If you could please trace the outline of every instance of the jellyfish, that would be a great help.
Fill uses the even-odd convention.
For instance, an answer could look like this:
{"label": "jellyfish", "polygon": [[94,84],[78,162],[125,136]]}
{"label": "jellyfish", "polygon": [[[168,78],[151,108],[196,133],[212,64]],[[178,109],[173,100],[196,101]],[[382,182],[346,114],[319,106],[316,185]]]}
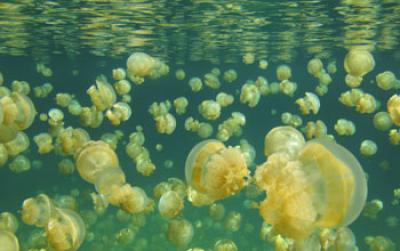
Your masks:
{"label": "jellyfish", "polygon": [[0,251],[19,251],[19,243],[17,237],[11,232],[4,230],[0,230],[0,243],[1,243],[0,247]]}
{"label": "jellyfish", "polygon": [[299,131],[292,127],[288,126],[282,126],[280,127],[276,127],[270,131],[268,133],[265,137],[264,144],[264,155],[267,157],[272,154],[278,152],[282,152],[280,151],[287,152],[291,156],[295,156],[300,149],[304,146],[305,140],[303,136]]}
{"label": "jellyfish", "polygon": [[174,219],[169,222],[167,232],[167,239],[177,246],[183,248],[187,246],[191,241],[194,235],[194,231],[193,226],[190,222],[184,219]]}
{"label": "jellyfish", "polygon": [[57,208],[55,213],[53,217],[51,217],[45,229],[47,238],[50,246],[55,250],[59,251],[70,250],[74,251],[78,249],[83,242],[85,238],[86,230],[85,225],[82,219],[78,214],[73,211],[67,209],[63,209]]}
{"label": "jellyfish", "polygon": [[295,157],[290,158],[288,154],[284,149],[269,156],[267,161],[256,169],[255,179],[258,185],[267,192],[268,198],[260,203],[260,212],[265,221],[273,226],[276,232],[287,236],[301,243],[318,228],[329,228],[346,226],[352,223],[359,215],[366,201],[367,191],[366,177],[357,159],[345,148],[327,139],[322,138],[309,141],[300,149]]}
{"label": "jellyfish", "polygon": [[361,84],[363,76],[373,70],[375,66],[375,61],[372,55],[369,51],[359,48],[355,48],[350,50],[346,55],[344,61],[344,67],[347,73],[346,80],[346,84],[352,88],[357,87]]}
{"label": "jellyfish", "polygon": [[185,174],[187,183],[201,193],[205,194],[211,198],[216,200],[224,198],[239,192],[246,184],[246,178],[249,174],[245,161],[240,149],[232,147],[226,147],[222,142],[215,140],[205,140],[193,147],[186,160],[185,167]]}
{"label": "jellyfish", "polygon": [[86,181],[93,184],[95,181],[98,174],[106,169],[111,168],[119,168],[119,162],[118,158],[116,154],[109,145],[102,141],[88,141],[75,155],[76,167],[81,177]]}
{"label": "jellyfish", "polygon": [[22,207],[22,221],[26,224],[30,225],[34,225],[38,227],[43,227],[47,225],[51,217],[54,213],[55,208],[52,202],[48,196],[44,194],[41,194],[33,198],[29,198],[24,201]]}
{"label": "jellyfish", "polygon": [[183,198],[175,191],[166,191],[161,197],[158,204],[158,208],[161,215],[162,216],[166,218],[173,218],[179,215],[182,210],[184,206],[183,202]]}

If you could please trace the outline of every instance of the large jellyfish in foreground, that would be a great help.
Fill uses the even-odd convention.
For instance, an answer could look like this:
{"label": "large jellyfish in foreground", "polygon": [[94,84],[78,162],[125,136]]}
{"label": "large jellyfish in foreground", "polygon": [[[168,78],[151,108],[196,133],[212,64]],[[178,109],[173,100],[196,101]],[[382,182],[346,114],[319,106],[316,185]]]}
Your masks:
{"label": "large jellyfish in foreground", "polygon": [[[328,139],[318,139],[309,141],[302,146],[304,140],[298,137],[299,133],[288,127],[279,127],[272,130],[266,137],[266,145],[277,143],[275,137],[281,140],[294,141],[299,142],[280,142],[280,146],[289,146],[286,151],[280,147],[276,147],[277,151],[269,151],[267,161],[258,167],[255,174],[255,179],[258,186],[267,192],[267,198],[260,205],[260,213],[265,221],[273,226],[275,232],[294,239],[298,250],[304,250],[304,242],[312,233],[321,228],[332,228],[346,226],[352,223],[359,215],[365,203],[367,195],[367,188],[366,177],[358,161],[347,149]],[[284,137],[277,132],[283,133]],[[291,138],[290,134],[296,136]]]}
{"label": "large jellyfish in foreground", "polygon": [[185,166],[185,171],[186,179],[189,185],[199,192],[206,195],[212,200],[219,200],[234,194],[241,190],[246,184],[246,178],[249,174],[244,158],[239,148],[231,147],[226,147],[222,142],[215,140],[205,140],[193,147],[187,158]]}

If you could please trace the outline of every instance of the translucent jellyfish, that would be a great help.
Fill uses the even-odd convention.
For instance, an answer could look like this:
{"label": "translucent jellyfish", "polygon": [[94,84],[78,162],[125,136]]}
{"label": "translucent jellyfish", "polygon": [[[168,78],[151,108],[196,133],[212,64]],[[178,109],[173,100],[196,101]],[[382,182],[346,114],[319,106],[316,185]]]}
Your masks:
{"label": "translucent jellyfish", "polygon": [[158,209],[161,215],[162,216],[166,218],[173,218],[179,215],[181,212],[184,206],[183,201],[183,199],[177,192],[173,191],[166,191],[161,197],[158,204]]}
{"label": "translucent jellyfish", "polygon": [[85,238],[86,230],[85,225],[82,219],[78,214],[73,211],[67,209],[63,209],[57,208],[55,214],[49,221],[45,229],[47,238],[49,243],[51,247],[58,251],[69,250],[78,250]]}
{"label": "translucent jellyfish", "polygon": [[315,77],[317,77],[323,70],[323,65],[322,61],[318,58],[314,58],[309,61],[307,65],[307,69],[308,73],[309,73]]}
{"label": "translucent jellyfish", "polygon": [[288,80],[284,80],[279,84],[280,92],[288,96],[292,97],[297,89],[297,84]]}
{"label": "translucent jellyfish", "polygon": [[258,104],[261,95],[259,90],[257,86],[253,84],[252,84],[247,83],[242,86],[240,96],[240,102],[246,104],[250,107],[254,107]]}
{"label": "translucent jellyfish", "polygon": [[110,196],[113,191],[114,186],[116,187],[120,187],[124,185],[126,181],[124,172],[119,168],[108,168],[100,172],[96,175],[95,183],[94,181],[95,187],[97,192],[107,197]]}
{"label": "translucent jellyfish", "polygon": [[117,68],[112,70],[112,75],[113,79],[117,81],[124,80],[126,77],[126,71],[122,68]]}
{"label": "translucent jellyfish", "polygon": [[35,108],[30,98],[29,97],[19,93],[14,92],[10,95],[15,104],[18,110],[18,114],[14,122],[16,126],[19,130],[24,130],[31,126],[37,113]]}
{"label": "translucent jellyfish", "polygon": [[352,76],[357,77],[362,77],[374,69],[375,65],[375,61],[372,55],[369,51],[363,49],[355,48],[356,49],[351,49],[346,55],[344,61],[344,67],[347,73]]}
{"label": "translucent jellyfish", "polygon": [[280,81],[288,80],[292,75],[292,73],[291,68],[287,65],[279,65],[277,68],[276,72],[277,78]]}
{"label": "translucent jellyfish", "polygon": [[392,89],[394,86],[395,88],[396,81],[396,77],[393,72],[389,71],[384,71],[386,72],[381,73],[376,76],[376,82],[379,88],[386,91]]}
{"label": "translucent jellyfish", "polygon": [[189,85],[192,91],[195,92],[199,92],[203,87],[203,83],[201,79],[197,77],[194,77],[189,80]]}
{"label": "translucent jellyfish", "polygon": [[12,172],[17,174],[29,171],[31,168],[31,163],[29,159],[24,155],[19,155],[11,161],[9,165],[9,167]]}
{"label": "translucent jellyfish", "polygon": [[375,142],[371,140],[364,140],[361,142],[360,149],[360,153],[365,156],[371,156],[375,155],[378,149],[378,148]]}
{"label": "translucent jellyfish", "polygon": [[234,69],[230,69],[226,71],[225,71],[223,75],[224,80],[229,83],[230,83],[234,82],[237,78],[237,73]]}
{"label": "translucent jellyfish", "polygon": [[87,91],[87,93],[90,97],[93,104],[97,109],[99,111],[103,111],[110,107],[115,103],[116,99],[116,94],[111,84],[108,83],[106,78],[104,77],[106,76],[100,75],[96,80],[96,84],[89,87]]}
{"label": "translucent jellyfish", "polygon": [[154,58],[145,53],[141,52],[136,52],[132,54],[131,54],[127,60],[127,70],[128,76],[130,79],[134,79],[136,77],[140,77],[142,78],[150,75],[156,66],[157,62]]}
{"label": "translucent jellyfish", "polygon": [[224,229],[230,232],[235,232],[239,231],[242,224],[242,216],[239,212],[235,211],[230,211],[232,212],[229,212],[224,221]]}
{"label": "translucent jellyfish", "polygon": [[102,141],[90,141],[81,148],[75,155],[75,159],[76,167],[81,177],[85,180],[91,183],[94,183],[96,179],[98,174],[106,169],[111,168],[119,168],[119,163],[118,158],[115,152],[107,144]]}
{"label": "translucent jellyfish", "polygon": [[280,127],[276,127],[268,132],[265,137],[264,144],[264,155],[267,157],[274,153],[281,152],[286,152],[291,156],[295,156],[298,152],[305,144],[305,140],[303,136],[299,131],[292,127],[288,126],[282,126]]}
{"label": "translucent jellyfish", "polygon": [[395,125],[400,126],[400,96],[398,95],[393,95],[392,98],[391,96],[387,102],[387,110],[392,120]]}
{"label": "translucent jellyfish", "polygon": [[183,248],[187,246],[191,241],[194,235],[194,231],[193,226],[190,222],[184,219],[174,219],[169,222],[167,232],[167,239],[177,246],[178,247]]}
{"label": "translucent jellyfish", "polygon": [[215,120],[219,118],[221,113],[221,107],[219,103],[213,100],[206,100],[202,101],[198,108],[200,114],[206,119],[211,120]]}
{"label": "translucent jellyfish", "polygon": [[260,60],[259,63],[259,68],[263,70],[266,70],[268,68],[268,64],[269,65],[267,60]]}
{"label": "translucent jellyfish", "polygon": [[0,215],[0,231],[2,230],[12,232],[10,233],[15,233],[17,230],[19,226],[18,220],[17,220],[16,216],[9,212],[2,212]]}
{"label": "translucent jellyfish", "polygon": [[356,133],[356,128],[355,124],[351,121],[346,119],[338,119],[335,125],[334,124],[334,128],[338,135],[345,136],[349,136],[354,135],[355,131]]}
{"label": "translucent jellyfish", "polygon": [[41,194],[33,198],[29,198],[24,201],[22,207],[22,213],[21,211],[22,220],[25,224],[32,225],[39,227],[43,227],[47,225],[51,217],[54,213],[55,208],[52,202],[48,196],[44,194]]}
{"label": "translucent jellyfish", "polygon": [[393,123],[389,113],[385,112],[379,112],[375,114],[373,120],[373,124],[375,128],[381,131],[385,131],[389,130],[392,127]]}
{"label": "translucent jellyfish", "polygon": [[226,147],[222,142],[215,140],[206,140],[199,143],[193,147],[186,160],[185,167],[185,174],[187,183],[201,193],[205,194],[214,200],[221,199],[239,192],[246,184],[246,179],[249,174],[244,158],[241,153],[240,149],[231,147]]}
{"label": "translucent jellyfish", "polygon": [[121,96],[122,96],[129,93],[130,92],[132,88],[131,84],[128,80],[124,79],[122,80],[120,80],[114,84],[114,88],[117,94]]}
{"label": "translucent jellyfish", "polygon": [[300,98],[296,100],[296,104],[298,105],[300,110],[302,114],[307,115],[311,112],[314,114],[317,114],[320,108],[320,101],[318,97],[318,96],[313,93],[309,92],[306,92],[304,98]]}
{"label": "translucent jellyfish", "polygon": [[208,73],[204,75],[204,84],[212,89],[216,89],[220,88],[221,84],[218,78],[219,77],[214,74],[210,73]]}
{"label": "translucent jellyfish", "polygon": [[231,240],[218,240],[215,244],[213,250],[214,251],[237,251],[238,249],[235,243]]}
{"label": "translucent jellyfish", "polygon": [[210,206],[208,212],[210,217],[215,220],[222,220],[224,218],[225,214],[225,208],[222,204],[214,203],[211,205]]}
{"label": "translucent jellyfish", "polygon": [[0,251],[19,251],[19,243],[17,237],[11,232],[3,230],[0,230],[0,243],[1,243],[0,247]]}
{"label": "translucent jellyfish", "polygon": [[175,131],[176,125],[176,120],[174,116],[170,113],[166,113],[166,114],[158,116],[154,118],[156,125],[156,131],[162,134],[166,134],[170,135],[171,134]]}
{"label": "translucent jellyfish", "polygon": [[175,73],[176,79],[179,80],[183,80],[185,78],[186,74],[184,70],[182,69],[178,69]]}
{"label": "translucent jellyfish", "polygon": [[268,198],[260,204],[260,212],[266,222],[272,225],[276,232],[294,239],[300,243],[308,236],[318,228],[329,228],[349,225],[358,217],[366,201],[367,191],[366,177],[360,165],[353,155],[343,147],[326,139],[316,139],[309,142],[299,151],[296,160],[291,160],[284,151],[271,155],[263,165],[258,167],[255,176],[258,184],[268,192]]}

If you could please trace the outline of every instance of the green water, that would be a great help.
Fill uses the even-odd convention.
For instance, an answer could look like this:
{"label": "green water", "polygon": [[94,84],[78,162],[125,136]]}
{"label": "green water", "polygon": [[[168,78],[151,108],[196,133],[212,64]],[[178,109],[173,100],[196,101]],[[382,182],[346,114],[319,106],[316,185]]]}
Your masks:
{"label": "green water", "polygon": [[[49,124],[39,120],[39,114],[46,113],[52,108],[60,108],[64,113],[64,127],[84,128],[93,140],[99,140],[104,133],[121,130],[125,135],[118,145],[116,152],[128,183],[143,188],[149,197],[153,196],[153,188],[159,183],[173,177],[185,180],[185,160],[192,147],[202,140],[196,133],[185,130],[185,121],[189,116],[212,125],[214,130],[211,138],[216,138],[218,126],[236,110],[247,116],[242,135],[232,137],[224,144],[235,147],[244,138],[256,149],[256,157],[250,169],[253,175],[256,166],[267,160],[263,154],[265,134],[274,127],[282,125],[281,114],[285,112],[300,115],[303,121],[301,128],[309,121],[322,120],[336,141],[354,154],[368,176],[368,200],[381,199],[385,206],[375,220],[361,216],[349,226],[355,234],[359,250],[369,250],[364,241],[365,236],[385,236],[399,246],[400,225],[390,226],[386,223],[389,216],[399,220],[399,205],[392,205],[394,189],[400,187],[398,164],[399,146],[390,145],[388,133],[377,130],[372,123],[374,114],[379,111],[386,111],[386,102],[392,95],[400,93],[397,88],[385,92],[377,86],[375,76],[385,71],[392,71],[399,79],[400,49],[400,1],[307,1],[213,1],[209,0],[175,1],[42,1],[22,0],[0,2],[0,72],[4,77],[4,86],[10,89],[14,80],[27,81],[32,89],[28,95],[32,100],[38,113],[32,125],[24,131],[30,140],[30,146],[22,154],[32,161],[39,161],[41,166],[19,174],[10,171],[9,166],[14,156],[0,169],[0,212],[8,211],[16,215],[21,225],[16,233],[22,250],[46,247],[46,243],[34,246],[30,240],[35,233],[44,238],[43,229],[24,224],[21,220],[21,207],[24,199],[44,193],[56,201],[58,195],[69,195],[74,188],[81,193],[76,197],[79,213],[86,223],[87,238],[78,250],[186,250],[197,247],[210,251],[218,240],[227,239],[234,241],[239,250],[274,250],[273,244],[259,237],[263,220],[257,209],[250,209],[245,206],[247,188],[235,195],[217,202],[225,206],[226,214],[223,220],[212,220],[208,214],[208,207],[193,207],[186,197],[183,211],[179,217],[187,220],[194,225],[194,237],[187,246],[178,248],[166,239],[168,220],[161,217],[156,207],[152,213],[129,216],[127,221],[116,220],[118,208],[110,205],[104,215],[98,217],[96,223],[89,224],[88,214],[92,211],[93,205],[88,194],[95,191],[94,186],[82,180],[77,171],[67,176],[61,176],[56,165],[63,159],[75,160],[72,155],[64,156],[55,152],[39,155],[33,136],[49,130]],[[105,118],[99,128],[84,127],[77,116],[69,114],[68,109],[57,106],[55,99],[56,93],[71,93],[84,107],[92,105],[86,90],[95,83],[96,77],[102,74],[113,84],[112,69],[126,67],[126,60],[133,52],[144,52],[165,62],[169,67],[169,74],[158,79],[145,78],[143,85],[132,84],[131,99],[132,116],[116,128]],[[374,96],[380,105],[373,114],[362,114],[338,102],[340,94],[350,89],[345,83],[344,58],[348,50],[355,46],[370,50],[375,60],[375,68],[364,77],[360,89]],[[258,106],[251,108],[240,102],[240,90],[247,80],[256,80],[260,75],[270,82],[278,82],[275,69],[282,64],[288,64],[292,70],[291,81],[296,82],[298,87],[292,98],[281,93],[261,96]],[[304,92],[313,92],[319,81],[307,72],[307,62],[314,57],[320,57],[325,67],[335,60],[338,71],[333,74],[328,93],[320,98],[321,107],[317,115],[301,115],[295,100],[304,96]],[[154,120],[147,110],[153,102],[172,101],[182,95],[190,101],[185,115],[177,115],[173,107],[170,112],[176,117],[176,130],[170,135],[157,133]],[[136,171],[136,165],[124,151],[130,135],[140,124],[146,137],[145,145],[157,170],[150,176],[146,177]],[[206,121],[198,111],[198,106],[203,100],[214,99],[221,91],[235,96],[234,104],[222,109],[220,118],[214,121]],[[216,67],[221,70],[221,87],[215,90],[206,86],[198,93],[192,92],[188,83],[191,77],[202,77]],[[352,136],[339,136],[333,128],[339,117],[353,121],[357,132]],[[242,217],[239,231],[230,231],[223,227],[229,212],[239,212]],[[363,139],[373,140],[378,146],[377,154],[368,158],[360,154],[359,147]],[[129,243],[118,242],[117,232],[132,225],[137,226],[135,238]],[[33,88],[50,82],[54,88],[46,98],[34,97]],[[223,80],[223,73],[229,69],[235,69],[239,77],[231,84]],[[53,71],[52,77],[46,77],[36,71],[37,63],[43,63]],[[253,54],[257,60],[252,64],[243,64],[242,57],[247,53]],[[182,80],[177,80],[174,73],[182,68],[187,76]],[[269,64],[266,70],[260,69],[257,62],[265,58]],[[390,164],[389,171],[379,167],[383,160]],[[262,191],[254,200],[259,203],[266,197]],[[172,168],[164,167],[167,160],[173,160]],[[163,151],[157,151],[155,144],[163,144]],[[392,129],[400,129],[393,124]]]}

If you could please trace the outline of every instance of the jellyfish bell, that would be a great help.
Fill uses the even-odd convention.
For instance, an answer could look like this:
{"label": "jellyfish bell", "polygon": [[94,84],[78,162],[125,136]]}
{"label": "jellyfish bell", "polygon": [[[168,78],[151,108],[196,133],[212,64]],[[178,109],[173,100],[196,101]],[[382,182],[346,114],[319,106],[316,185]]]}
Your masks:
{"label": "jellyfish bell", "polygon": [[38,227],[44,227],[48,222],[50,218],[54,213],[55,208],[52,202],[48,196],[44,194],[37,195],[39,196],[26,199],[23,203],[22,208],[22,221],[26,224],[30,225],[34,225]]}
{"label": "jellyfish bell", "polygon": [[19,243],[17,237],[11,232],[4,230],[0,230],[0,243],[1,243],[0,247],[0,251],[19,251]]}
{"label": "jellyfish bell", "polygon": [[362,77],[366,74],[374,69],[375,65],[375,61],[371,53],[367,50],[358,48],[354,48],[349,51],[346,55],[344,61],[344,67],[347,73],[350,75],[357,77]]}
{"label": "jellyfish bell", "polygon": [[137,77],[145,77],[150,75],[153,71],[156,66],[157,62],[154,58],[147,54],[142,52],[136,52],[132,54],[131,54],[127,60],[127,69],[128,77],[132,79],[132,77],[136,76]]}
{"label": "jellyfish bell", "polygon": [[98,173],[100,174],[96,175],[96,179],[94,183],[95,184],[95,188],[98,193],[104,195],[104,196],[108,196],[111,194],[113,185],[114,186],[121,187],[126,181],[124,172],[119,168],[108,168]]}
{"label": "jellyfish bell", "polygon": [[269,131],[265,137],[264,144],[265,142],[264,151],[264,155],[267,157],[274,153],[279,152],[286,152],[291,156],[295,156],[298,151],[304,146],[305,142],[304,136],[299,131],[294,128],[290,126],[279,126],[281,127],[276,127]]}
{"label": "jellyfish bell", "polygon": [[359,215],[364,206],[367,195],[367,188],[366,177],[358,161],[347,149],[325,138],[308,141],[299,151],[296,158],[288,158],[286,153],[278,152],[269,156],[267,162],[257,168],[255,178],[258,185],[267,191],[269,197],[260,204],[260,212],[265,221],[273,226],[276,232],[287,236],[301,243],[318,228],[330,228],[346,226],[352,223]]}
{"label": "jellyfish bell", "polygon": [[48,239],[50,246],[56,250],[77,250],[83,242],[85,237],[86,231],[85,225],[82,219],[78,214],[71,210],[57,208],[55,214],[49,221],[46,227],[46,235]]}
{"label": "jellyfish bell", "polygon": [[106,169],[111,168],[119,168],[119,162],[118,158],[116,154],[108,144],[102,141],[90,141],[84,145],[76,152],[75,157],[76,167],[81,177],[85,180],[91,183],[95,182],[97,175]]}
{"label": "jellyfish bell", "polygon": [[219,141],[215,140],[205,140],[193,147],[187,158],[185,165],[185,174],[188,184],[201,193],[203,193],[216,200],[221,199],[234,194],[242,189],[246,184],[246,178],[249,174],[245,161],[240,149],[231,147],[225,147],[225,145]]}
{"label": "jellyfish bell", "polygon": [[321,227],[349,226],[360,214],[365,204],[367,196],[367,183],[366,176],[360,164],[353,154],[341,145],[324,138],[309,141],[299,154],[299,160],[302,164],[303,168],[310,177],[309,179],[314,188],[313,195],[317,207],[318,217],[317,225]]}
{"label": "jellyfish bell", "polygon": [[22,130],[26,129],[31,126],[37,113],[33,103],[31,99],[27,96],[23,94],[15,92],[11,92],[11,97],[18,109],[18,116],[17,116],[15,121],[14,122],[18,129]]}
{"label": "jellyfish bell", "polygon": [[158,208],[161,215],[162,216],[166,218],[173,218],[179,215],[184,206],[183,202],[183,198],[177,193],[179,192],[171,191],[166,191],[161,197],[158,204]]}

